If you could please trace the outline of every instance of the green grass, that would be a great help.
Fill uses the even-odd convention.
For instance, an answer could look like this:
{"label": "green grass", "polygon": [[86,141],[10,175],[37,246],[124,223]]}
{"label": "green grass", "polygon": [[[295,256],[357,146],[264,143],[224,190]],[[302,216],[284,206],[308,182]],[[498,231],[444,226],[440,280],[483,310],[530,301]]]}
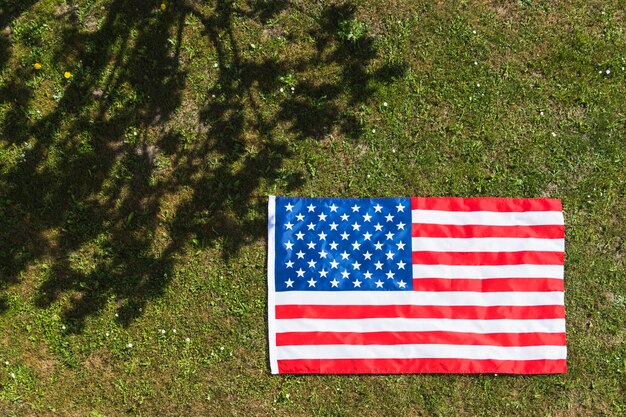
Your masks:
{"label": "green grass", "polygon": [[[229,415],[620,416],[626,414],[626,3],[597,1],[441,2],[358,0],[350,3],[274,0],[196,1],[136,2],[120,0],[10,0],[1,6],[0,67],[0,415],[14,416]],[[267,194],[314,196],[470,196],[555,197],[563,200],[566,223],[566,299],[569,373],[552,376],[439,375],[274,377],[269,374],[266,335],[265,235]]]}

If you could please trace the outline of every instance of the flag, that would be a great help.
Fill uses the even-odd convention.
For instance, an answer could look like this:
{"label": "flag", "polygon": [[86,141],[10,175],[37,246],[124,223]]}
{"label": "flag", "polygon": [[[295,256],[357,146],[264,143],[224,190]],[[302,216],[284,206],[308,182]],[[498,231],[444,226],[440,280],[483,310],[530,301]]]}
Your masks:
{"label": "flag", "polygon": [[272,373],[319,373],[380,374],[403,373],[488,373],[545,374],[566,372],[566,355],[564,289],[564,224],[561,201],[554,199],[470,198],[381,198],[359,199],[278,197],[270,196],[268,206],[268,321],[270,369]]}

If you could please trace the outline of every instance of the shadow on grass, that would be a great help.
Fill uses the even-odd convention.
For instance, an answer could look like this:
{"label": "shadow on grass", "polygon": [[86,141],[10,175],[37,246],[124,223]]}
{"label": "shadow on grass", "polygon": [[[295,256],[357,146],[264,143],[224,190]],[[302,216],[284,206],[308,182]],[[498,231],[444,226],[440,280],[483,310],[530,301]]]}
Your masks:
{"label": "shadow on grass", "polygon": [[[37,306],[48,307],[62,296],[67,298],[63,315],[70,331],[81,332],[86,317],[99,311],[112,300],[118,303],[120,321],[126,325],[138,316],[147,301],[163,295],[179,256],[190,247],[219,247],[226,262],[237,255],[241,247],[264,237],[266,229],[264,190],[277,185],[283,193],[298,189],[306,181],[301,173],[284,173],[283,162],[293,156],[286,142],[272,138],[284,123],[298,139],[317,138],[333,130],[355,139],[361,132],[354,111],[374,93],[373,82],[388,81],[403,68],[383,67],[370,74],[367,69],[377,54],[371,38],[366,35],[349,42],[338,40],[339,22],[353,19],[354,7],[333,5],[324,11],[311,35],[319,48],[316,55],[295,64],[276,58],[249,59],[244,56],[234,18],[263,24],[292,6],[286,1],[254,1],[239,9],[231,2],[221,1],[211,10],[190,1],[161,12],[151,3],[113,0],[97,26],[85,31],[79,6],[60,11],[60,18],[66,20],[53,61],[81,68],[57,91],[53,110],[38,118],[35,112],[33,88],[37,75],[27,69],[19,70],[0,90],[1,101],[9,103],[0,132],[8,147],[24,149],[23,160],[0,173],[0,291],[19,282],[34,265],[41,271],[42,281],[34,283]],[[186,129],[168,128],[182,110],[188,74],[180,56],[186,19],[192,17],[200,20],[203,33],[217,53],[217,80],[209,94],[216,98],[203,100],[193,120],[185,120]],[[302,82],[296,85],[298,93],[281,102],[275,115],[261,109],[255,94],[277,91],[281,74],[322,69],[327,65],[341,68],[340,81]],[[0,311],[7,308],[7,297],[1,296]],[[262,139],[249,139],[251,130]]]}

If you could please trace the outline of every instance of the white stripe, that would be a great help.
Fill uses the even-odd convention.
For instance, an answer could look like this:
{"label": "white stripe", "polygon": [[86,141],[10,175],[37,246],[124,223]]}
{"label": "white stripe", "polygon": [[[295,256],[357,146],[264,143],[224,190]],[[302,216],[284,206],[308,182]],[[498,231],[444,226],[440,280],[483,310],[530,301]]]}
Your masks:
{"label": "white stripe", "polygon": [[268,201],[268,254],[267,258],[268,266],[268,327],[269,349],[269,355],[270,369],[272,374],[278,374],[277,351],[276,343],[275,316],[275,231],[275,196],[270,195]]}
{"label": "white stripe", "polygon": [[412,251],[419,251],[460,252],[503,252],[526,251],[545,251],[564,252],[564,239],[513,238],[442,238],[412,237]]}
{"label": "white stripe", "polygon": [[366,319],[276,319],[276,333],[293,332],[369,332],[442,331],[476,333],[482,334],[493,333],[565,333],[565,319],[492,319],[488,320],[401,318],[370,318]]}
{"label": "white stripe", "polygon": [[445,278],[450,279],[459,278],[464,279],[487,278],[552,278],[563,279],[564,268],[563,265],[538,265],[528,264],[506,265],[491,266],[453,265],[423,265],[413,265],[413,278]]}
{"label": "white stripe", "polygon": [[450,292],[391,291],[303,291],[281,291],[275,293],[275,305],[419,305],[452,306],[525,306],[564,305],[564,293],[559,291],[551,292],[491,292],[487,293],[454,291]]}
{"label": "white stripe", "polygon": [[539,225],[562,225],[564,222],[562,211],[539,211],[517,212],[501,212],[479,211],[466,212],[454,211],[424,210],[412,210],[412,223],[419,223],[455,225],[482,225],[503,226],[524,225],[522,226]]}
{"label": "white stripe", "polygon": [[537,360],[546,359],[551,360],[566,359],[567,351],[565,346],[535,346],[511,347],[472,345],[410,344],[412,345],[309,345],[279,346],[278,351],[278,359],[282,360],[289,359],[348,359],[405,358],[441,358],[511,360]]}

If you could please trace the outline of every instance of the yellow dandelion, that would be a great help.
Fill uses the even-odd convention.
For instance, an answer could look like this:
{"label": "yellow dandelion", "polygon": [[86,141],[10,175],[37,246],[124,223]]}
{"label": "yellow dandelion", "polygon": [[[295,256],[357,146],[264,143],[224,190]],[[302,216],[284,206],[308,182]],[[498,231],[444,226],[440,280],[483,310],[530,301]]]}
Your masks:
{"label": "yellow dandelion", "polygon": [[68,79],[72,76],[71,72],[67,71],[65,73],[64,71],[64,76],[67,80]]}
{"label": "yellow dandelion", "polygon": [[166,10],[167,7],[166,3],[161,3],[160,7],[162,11]]}
{"label": "yellow dandelion", "polygon": [[43,67],[42,66],[41,64],[37,62],[37,64],[36,62],[33,66],[33,67],[35,70],[39,70]]}

